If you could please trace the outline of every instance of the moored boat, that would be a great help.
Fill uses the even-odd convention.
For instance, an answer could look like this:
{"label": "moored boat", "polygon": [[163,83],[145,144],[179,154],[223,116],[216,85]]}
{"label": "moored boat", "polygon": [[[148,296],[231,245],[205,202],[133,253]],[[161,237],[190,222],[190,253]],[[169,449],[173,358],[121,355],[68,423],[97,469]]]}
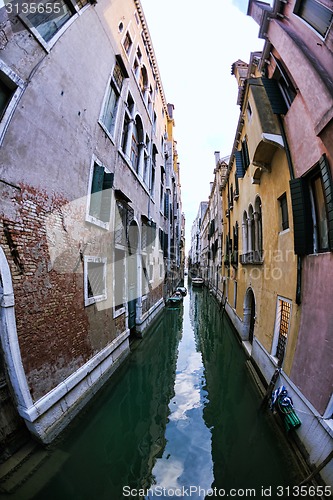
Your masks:
{"label": "moored boat", "polygon": [[203,286],[204,282],[203,278],[199,277],[194,277],[196,278],[192,278],[192,286],[196,286],[199,287]]}

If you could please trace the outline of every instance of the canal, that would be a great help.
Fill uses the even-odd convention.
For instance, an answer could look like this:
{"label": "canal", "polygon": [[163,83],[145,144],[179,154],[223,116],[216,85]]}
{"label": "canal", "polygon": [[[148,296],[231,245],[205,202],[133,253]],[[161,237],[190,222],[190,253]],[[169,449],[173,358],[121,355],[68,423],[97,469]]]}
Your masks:
{"label": "canal", "polygon": [[107,385],[50,450],[49,457],[24,486],[8,498],[21,500],[119,500],[125,498],[205,498],[220,490],[220,495],[237,497],[279,498],[283,487],[299,484],[298,470],[281,432],[277,432],[271,416],[259,409],[261,400],[246,367],[246,358],[226,315],[222,315],[218,305],[205,289],[194,290],[190,289],[180,309],[165,309]]}

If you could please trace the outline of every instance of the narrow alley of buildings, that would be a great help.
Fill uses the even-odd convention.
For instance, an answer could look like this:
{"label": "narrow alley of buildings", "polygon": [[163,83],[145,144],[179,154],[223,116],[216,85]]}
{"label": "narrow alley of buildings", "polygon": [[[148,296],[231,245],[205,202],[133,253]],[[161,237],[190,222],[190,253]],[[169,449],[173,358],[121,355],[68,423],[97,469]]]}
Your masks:
{"label": "narrow alley of buildings", "polygon": [[[282,392],[291,398],[287,411],[295,406],[295,427],[286,429],[281,440],[292,441],[314,475],[325,496],[333,486],[333,179],[333,0],[247,0],[247,15],[257,24],[264,49],[251,52],[248,61],[238,59],[231,64],[231,76],[237,89],[238,124],[229,151],[212,151],[212,180],[208,197],[197,200],[198,214],[186,239],[181,179],[185,168],[198,177],[211,166],[183,164],[176,136],[176,103],[168,102],[141,0],[43,0],[27,2],[0,1],[0,490],[10,477],[9,462],[17,453],[22,455],[14,469],[22,469],[35,443],[41,463],[68,428],[75,427],[110,383],[118,397],[110,402],[114,426],[111,439],[104,442],[105,433],[82,457],[82,468],[91,466],[92,457],[105,452],[93,484],[107,497],[107,472],[123,446],[121,438],[130,439],[119,463],[120,477],[111,479],[113,486],[127,479],[133,488],[151,486],[153,476],[159,485],[186,485],[199,478],[200,464],[211,469],[202,484],[224,488],[248,488],[252,476],[259,497],[272,486],[299,485],[284,466],[284,453],[262,414],[256,413],[257,401],[242,370],[240,387],[232,371],[246,365],[275,404]],[[64,470],[77,467],[66,448],[53,456],[47,478],[55,477],[70,499],[71,484]],[[263,427],[267,429],[256,461],[238,450]],[[126,369],[137,357],[141,357],[140,370],[149,370],[156,379],[129,381]],[[185,316],[167,309],[171,302],[182,300],[177,290],[187,277],[191,296],[184,299]],[[235,409],[231,412],[236,431],[224,434],[217,413],[223,409],[225,421],[230,417],[226,409],[244,406],[241,421]],[[186,434],[187,422],[180,417],[175,428],[171,427],[182,406],[197,418],[191,437]],[[229,354],[214,347],[230,337],[224,330],[227,321],[239,350],[232,346]],[[121,427],[123,419],[140,434],[144,428],[148,441]],[[192,381],[194,403],[190,393],[182,394],[182,381]],[[158,359],[159,373],[148,353],[152,343]],[[133,400],[122,407],[129,382]],[[249,475],[238,479],[237,459]],[[183,442],[182,452],[169,439],[169,434]],[[191,290],[196,277],[204,289]],[[208,332],[203,327],[211,321],[208,310],[215,319]],[[278,455],[265,465],[270,450]],[[189,466],[192,451],[198,462]],[[182,369],[191,359],[190,372]],[[39,478],[38,493],[45,486]],[[217,81],[216,96],[222,90]]]}

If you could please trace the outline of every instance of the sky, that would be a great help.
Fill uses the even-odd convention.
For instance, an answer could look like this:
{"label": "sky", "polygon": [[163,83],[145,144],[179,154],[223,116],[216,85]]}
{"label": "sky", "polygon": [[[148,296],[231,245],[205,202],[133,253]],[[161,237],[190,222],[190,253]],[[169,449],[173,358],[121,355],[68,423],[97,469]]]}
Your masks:
{"label": "sky", "polygon": [[251,52],[262,50],[263,41],[258,38],[259,27],[252,18],[246,15],[248,0],[169,0],[163,3],[158,0],[141,0],[156,57],[167,102],[174,104],[174,117],[175,121],[174,138],[177,142],[177,149],[180,166],[180,177],[182,189],[182,204],[186,219],[186,255],[190,249],[191,226],[197,214],[200,202],[208,200],[210,184],[214,177],[215,160],[214,151],[220,151],[221,157],[230,155],[232,148],[240,110],[236,103],[238,91],[236,79],[231,73],[231,65],[239,59],[249,62]]}

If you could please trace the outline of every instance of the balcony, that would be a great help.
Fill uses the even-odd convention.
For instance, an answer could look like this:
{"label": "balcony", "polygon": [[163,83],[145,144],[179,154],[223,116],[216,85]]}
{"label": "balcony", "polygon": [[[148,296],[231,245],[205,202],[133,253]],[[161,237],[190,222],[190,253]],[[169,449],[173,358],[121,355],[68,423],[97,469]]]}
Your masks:
{"label": "balcony", "polygon": [[284,149],[284,144],[278,120],[272,109],[267,93],[266,89],[261,78],[249,80],[249,92],[251,104],[253,111],[252,124],[248,131],[248,144],[253,166],[255,167],[252,179],[253,184],[260,184],[260,179],[263,172],[270,172],[273,158],[278,149]]}
{"label": "balcony", "polygon": [[240,263],[243,265],[262,265],[263,263],[263,257],[261,252],[259,251],[251,251],[244,254],[240,255]]}

